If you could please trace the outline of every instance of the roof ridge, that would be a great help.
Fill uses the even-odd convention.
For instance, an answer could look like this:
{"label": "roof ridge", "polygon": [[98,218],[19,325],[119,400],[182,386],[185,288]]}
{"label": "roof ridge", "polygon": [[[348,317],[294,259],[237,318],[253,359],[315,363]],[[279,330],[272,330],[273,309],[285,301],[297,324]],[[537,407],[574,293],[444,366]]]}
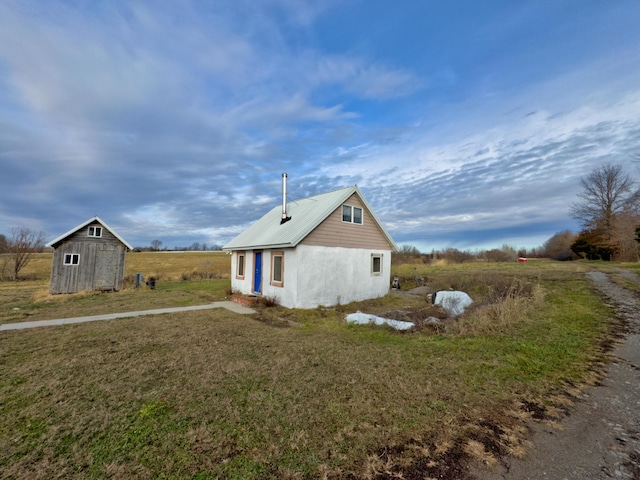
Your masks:
{"label": "roof ridge", "polygon": [[99,216],[95,215],[94,216],[51,241],[44,246],[49,247],[57,248],[54,245],[58,244],[62,240],[79,231],[90,224],[94,222],[98,222],[99,223],[130,250],[133,250],[133,247],[127,242],[115,231],[108,225]]}
{"label": "roof ridge", "polygon": [[347,187],[339,188],[297,200],[288,201],[292,207],[288,214],[293,218],[285,223],[281,223],[281,212],[279,206],[275,206],[268,212],[225,245],[223,250],[240,250],[244,249],[296,247],[304,238],[327,218],[334,211],[352,195],[358,195],[365,209],[370,213],[371,217],[391,246],[392,250],[396,249],[394,242],[369,205],[356,184]]}
{"label": "roof ridge", "polygon": [[298,198],[290,201],[299,201],[309,199],[311,199],[318,196],[325,195],[337,192],[343,190],[345,190],[353,188],[357,188],[356,184],[352,185],[346,187],[336,188],[332,190],[319,193],[306,197]]}

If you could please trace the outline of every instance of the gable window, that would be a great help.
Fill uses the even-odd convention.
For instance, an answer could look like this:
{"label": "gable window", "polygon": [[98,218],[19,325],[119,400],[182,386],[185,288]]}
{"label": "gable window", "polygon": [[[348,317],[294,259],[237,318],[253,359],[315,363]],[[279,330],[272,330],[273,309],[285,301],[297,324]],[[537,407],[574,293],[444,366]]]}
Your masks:
{"label": "gable window", "polygon": [[245,263],[245,254],[243,253],[238,253],[237,256],[237,267],[236,278],[240,279],[244,279]]}
{"label": "gable window", "polygon": [[362,208],[348,205],[342,205],[342,221],[347,223],[362,224],[363,222],[363,212]]}
{"label": "gable window", "polygon": [[378,275],[382,274],[382,263],[383,255],[381,254],[372,254],[371,257],[371,273],[374,275]]}
{"label": "gable window", "polygon": [[64,265],[78,265],[79,263],[79,254],[65,254],[64,257]]}
{"label": "gable window", "polygon": [[88,229],[88,237],[102,237],[102,227],[96,226],[89,226]]}
{"label": "gable window", "polygon": [[283,252],[273,252],[271,258],[271,285],[276,286],[283,287],[284,260]]}

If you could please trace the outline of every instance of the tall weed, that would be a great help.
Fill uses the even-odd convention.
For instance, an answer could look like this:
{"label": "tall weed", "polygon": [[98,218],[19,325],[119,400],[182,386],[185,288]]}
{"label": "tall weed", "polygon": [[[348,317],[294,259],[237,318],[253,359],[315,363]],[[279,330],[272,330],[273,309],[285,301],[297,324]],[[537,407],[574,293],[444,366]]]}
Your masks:
{"label": "tall weed", "polygon": [[540,284],[523,283],[515,280],[508,289],[493,289],[483,302],[477,304],[472,308],[457,322],[450,325],[447,333],[462,335],[496,334],[505,332],[516,324],[529,321],[529,313],[534,309],[542,307],[545,295],[544,290]]}

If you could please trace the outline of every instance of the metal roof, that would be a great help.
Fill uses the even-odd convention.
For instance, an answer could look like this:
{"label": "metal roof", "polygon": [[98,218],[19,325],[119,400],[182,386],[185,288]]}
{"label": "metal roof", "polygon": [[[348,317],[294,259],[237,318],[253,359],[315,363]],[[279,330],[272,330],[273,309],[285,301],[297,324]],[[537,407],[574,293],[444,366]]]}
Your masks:
{"label": "metal roof", "polygon": [[287,203],[287,214],[291,219],[281,225],[282,211],[281,205],[275,207],[243,232],[224,246],[223,250],[238,250],[268,248],[280,248],[295,247],[334,211],[355,193],[360,199],[394,250],[397,249],[391,237],[375,215],[359,189],[356,185],[332,191]]}
{"label": "metal roof", "polygon": [[95,216],[65,233],[45,245],[47,247],[51,247],[55,248],[56,245],[69,236],[74,233],[83,228],[96,221],[98,222],[121,242],[130,250],[133,250],[133,247],[122,238],[101,219],[97,216]]}

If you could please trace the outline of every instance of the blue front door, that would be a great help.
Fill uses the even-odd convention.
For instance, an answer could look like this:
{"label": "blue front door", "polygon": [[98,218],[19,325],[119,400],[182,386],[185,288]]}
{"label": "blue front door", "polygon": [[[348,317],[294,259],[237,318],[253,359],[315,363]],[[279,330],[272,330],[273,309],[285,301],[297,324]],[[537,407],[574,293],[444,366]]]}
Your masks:
{"label": "blue front door", "polygon": [[254,262],[254,292],[261,293],[261,289],[262,267],[262,252],[258,253],[255,253]]}

